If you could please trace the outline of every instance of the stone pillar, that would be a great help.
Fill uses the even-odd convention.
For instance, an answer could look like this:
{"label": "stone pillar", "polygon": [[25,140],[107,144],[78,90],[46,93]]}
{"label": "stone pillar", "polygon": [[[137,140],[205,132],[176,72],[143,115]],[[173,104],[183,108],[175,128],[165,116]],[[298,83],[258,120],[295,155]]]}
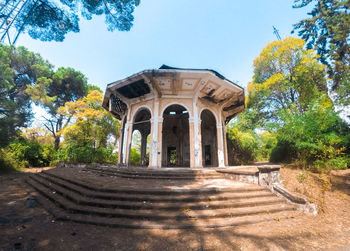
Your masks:
{"label": "stone pillar", "polygon": [[127,122],[126,124],[127,129],[126,136],[126,150],[124,155],[125,157],[125,163],[127,163],[127,165],[130,165],[130,155],[131,147],[132,137],[133,127],[133,123],[131,122]]}
{"label": "stone pillar", "polygon": [[221,124],[217,124],[217,130],[218,148],[218,163],[219,167],[225,167],[225,158],[224,153],[225,149],[224,148],[223,131],[223,126]]}
{"label": "stone pillar", "polygon": [[195,148],[194,144],[195,140],[194,129],[194,120],[193,118],[189,118],[189,135],[190,153],[190,168],[194,168],[195,166]]}
{"label": "stone pillar", "polygon": [[149,151],[149,163],[148,167],[154,167],[152,166],[153,152],[153,131],[154,125],[153,118],[151,118],[150,121],[150,134]]}
{"label": "stone pillar", "polygon": [[201,120],[199,120],[198,123],[198,167],[203,168],[203,157],[202,150],[203,152],[202,145],[202,139],[201,135],[202,137],[201,128]]}
{"label": "stone pillar", "polygon": [[[150,149],[150,158],[149,167],[161,167],[161,163],[159,166],[158,163],[158,158],[161,158],[161,156],[158,156],[158,149],[159,141],[158,143],[159,136],[158,138],[159,131],[159,101],[157,97],[154,101],[153,115],[153,119],[151,121],[151,137],[150,142],[151,140]],[[160,128],[161,131],[163,129],[161,128]]]}
{"label": "stone pillar", "polygon": [[144,166],[146,162],[146,158],[147,142],[147,138],[148,134],[144,132],[142,132],[141,137],[141,165]]}
{"label": "stone pillar", "polygon": [[[191,133],[190,135],[190,139],[194,138],[194,163],[193,167],[191,164],[191,167],[199,168],[203,167],[202,164],[202,156],[201,145],[200,120],[197,107],[196,98],[194,98],[193,105],[193,129],[194,137],[191,137]],[[192,143],[191,141],[190,144]],[[192,155],[191,158],[192,160]]]}
{"label": "stone pillar", "polygon": [[163,122],[163,118],[158,117],[158,140],[156,156],[157,160],[157,167],[160,168],[161,168],[162,164],[162,136]]}
{"label": "stone pillar", "polygon": [[118,164],[122,164],[122,156],[121,154],[123,146],[122,144],[123,134],[124,134],[123,129],[124,122],[125,116],[121,121],[120,135],[118,141],[119,142],[118,145]]}
{"label": "stone pillar", "polygon": [[[125,126],[122,126],[125,128],[122,128],[122,135],[123,139],[122,140],[121,149],[122,149],[120,154],[121,154],[120,164],[124,164],[125,166],[126,162],[126,156],[127,152],[126,154],[127,146],[126,142],[127,140],[127,122],[125,122]],[[123,118],[126,120],[127,118],[128,117]]]}

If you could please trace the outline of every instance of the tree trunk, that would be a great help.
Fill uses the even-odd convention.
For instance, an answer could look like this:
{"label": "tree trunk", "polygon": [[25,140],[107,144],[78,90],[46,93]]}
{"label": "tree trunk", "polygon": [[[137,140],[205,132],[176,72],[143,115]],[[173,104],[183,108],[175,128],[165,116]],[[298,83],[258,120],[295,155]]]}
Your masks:
{"label": "tree trunk", "polygon": [[54,146],[55,150],[58,150],[59,148],[60,140],[60,136],[55,135],[57,136],[53,137],[55,138],[54,142]]}

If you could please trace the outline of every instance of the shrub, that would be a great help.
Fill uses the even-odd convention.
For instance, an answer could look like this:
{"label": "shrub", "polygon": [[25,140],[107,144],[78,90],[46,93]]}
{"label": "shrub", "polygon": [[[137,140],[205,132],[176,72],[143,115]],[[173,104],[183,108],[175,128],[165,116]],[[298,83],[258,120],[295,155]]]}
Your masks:
{"label": "shrub", "polygon": [[137,150],[136,148],[131,148],[130,155],[130,161],[131,165],[140,165],[141,163],[141,155]]}
{"label": "shrub", "polygon": [[92,146],[90,145],[81,146],[77,145],[69,145],[63,150],[65,151],[65,155],[63,160],[66,161],[76,163],[92,163],[94,158],[94,150]]}
{"label": "shrub", "polygon": [[241,131],[237,128],[233,127],[234,128],[228,128],[227,135],[228,133],[228,143],[230,146],[230,164],[238,165],[247,163],[255,161],[257,158],[257,150],[259,147],[259,141],[257,135],[252,131]]}
{"label": "shrub", "polygon": [[101,147],[95,150],[94,158],[93,162],[100,163],[117,163],[118,159],[118,155],[117,153],[113,153],[113,149],[110,147],[105,148]]}
{"label": "shrub", "polygon": [[23,139],[19,139],[9,144],[9,146],[3,151],[6,153],[7,159],[12,161],[15,169],[22,168],[35,167],[39,167],[48,166],[53,158],[54,149],[53,145],[41,144],[35,141],[28,141]]}
{"label": "shrub", "polygon": [[273,149],[275,148],[277,144],[277,140],[276,136],[274,132],[265,131],[259,134],[258,134],[260,142],[260,148],[259,146],[257,150],[256,148],[257,154],[257,160],[269,160]]}
{"label": "shrub", "polygon": [[289,162],[296,158],[297,157],[297,153],[295,149],[295,143],[288,140],[289,139],[282,138],[280,137],[275,147],[272,149],[270,157],[270,161],[273,162],[277,163],[278,162]]}
{"label": "shrub", "polygon": [[65,147],[61,147],[56,153],[52,164],[55,164],[61,161],[75,163],[116,163],[118,158],[117,153],[113,153],[113,149],[110,147],[105,148],[101,147],[95,149],[92,145],[87,145],[83,146],[79,145],[74,145],[72,144]]}
{"label": "shrub", "polygon": [[13,170],[21,170],[22,168],[22,166],[15,160],[9,156],[6,150],[7,149],[0,149],[0,173],[5,173],[9,172]]}
{"label": "shrub", "polygon": [[342,121],[334,110],[332,104],[321,96],[320,98],[312,101],[304,112],[300,113],[292,109],[286,109],[280,113],[281,118],[281,122],[277,128],[277,138],[278,142],[271,155],[271,161],[276,162],[286,161],[284,162],[296,161],[306,167],[318,170],[325,169],[344,169],[349,166],[347,160],[344,156],[349,153],[349,127]]}

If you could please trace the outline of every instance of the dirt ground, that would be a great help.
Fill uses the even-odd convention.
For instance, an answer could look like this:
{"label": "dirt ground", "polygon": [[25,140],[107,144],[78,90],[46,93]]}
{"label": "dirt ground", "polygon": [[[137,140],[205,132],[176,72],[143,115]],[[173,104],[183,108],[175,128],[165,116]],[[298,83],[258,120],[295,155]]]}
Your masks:
{"label": "dirt ground", "polygon": [[312,202],[317,204],[319,208],[319,214],[315,216],[306,215],[275,221],[243,226],[213,229],[179,230],[138,230],[111,228],[65,222],[56,222],[42,207],[26,208],[26,200],[30,195],[26,186],[23,181],[29,172],[41,171],[37,169],[30,169],[22,173],[13,173],[0,176],[0,250],[182,250],[319,250],[350,250],[350,188],[345,186],[333,184],[331,174],[315,174],[310,172],[284,167],[281,171],[281,178],[285,186],[291,191],[303,194]]}

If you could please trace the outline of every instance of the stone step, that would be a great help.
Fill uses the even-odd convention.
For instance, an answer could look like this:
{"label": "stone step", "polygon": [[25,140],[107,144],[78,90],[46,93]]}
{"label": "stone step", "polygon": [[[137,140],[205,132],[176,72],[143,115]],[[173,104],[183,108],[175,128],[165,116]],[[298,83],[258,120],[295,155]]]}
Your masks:
{"label": "stone step", "polygon": [[55,203],[59,207],[70,213],[86,215],[91,215],[100,217],[117,218],[152,220],[165,220],[169,219],[186,220],[190,218],[201,219],[224,218],[228,218],[262,214],[267,213],[274,213],[294,210],[293,206],[283,203],[275,204],[271,205],[253,206],[238,208],[207,210],[191,210],[185,209],[181,211],[172,212],[161,210],[150,210],[142,209],[142,210],[99,208],[90,206],[84,206],[75,204],[62,196],[54,190],[48,188],[33,179],[28,179],[27,182],[43,196]]}
{"label": "stone step", "polygon": [[176,174],[183,175],[191,174],[193,175],[210,174],[214,174],[216,173],[216,169],[204,168],[196,168],[198,169],[190,168],[153,168],[143,167],[145,168],[137,167],[138,168],[132,167],[108,167],[100,166],[98,167],[94,166],[85,167],[87,168],[91,168],[107,170],[113,171],[117,171],[129,173],[144,173],[150,175],[166,175],[164,176],[171,175],[178,175]]}
{"label": "stone step", "polygon": [[236,226],[251,224],[276,220],[281,221],[286,218],[294,217],[298,212],[287,210],[274,213],[275,212],[266,212],[256,215],[252,215],[219,219],[205,219],[189,218],[184,221],[180,221],[172,219],[154,221],[144,220],[137,219],[137,220],[122,218],[111,218],[81,214],[71,214],[58,207],[54,202],[43,196],[38,195],[37,198],[39,203],[58,221],[68,221],[77,223],[88,224],[118,228],[147,229],[183,229],[206,228],[214,228]]}
{"label": "stone step", "polygon": [[[35,189],[44,196],[38,196],[39,203],[58,220],[97,225],[113,227],[132,228],[150,228],[171,229],[194,228],[211,228],[243,225],[246,224],[252,224],[265,221],[271,221],[275,219],[281,220],[290,217],[295,217],[296,212],[294,212],[292,207],[279,208],[279,210],[270,210],[265,207],[263,209],[252,214],[252,211],[248,211],[238,214],[233,212],[230,216],[222,218],[213,217],[207,218],[202,218],[195,215],[189,215],[186,217],[179,217],[175,218],[171,215],[167,214],[166,217],[156,218],[156,221],[152,220],[148,217],[144,218],[148,220],[138,218],[118,217],[106,217],[76,212],[72,213],[69,212],[69,207],[61,205],[62,201],[54,199],[58,195],[44,192],[37,185]],[[27,180],[28,184],[32,181]]]}
{"label": "stone step", "polygon": [[77,204],[91,206],[109,208],[134,209],[151,209],[174,210],[186,209],[195,210],[212,209],[233,208],[275,204],[284,202],[284,200],[272,194],[263,197],[241,198],[236,198],[218,201],[210,201],[184,202],[180,203],[176,201],[163,202],[165,201],[153,202],[147,201],[143,196],[139,199],[142,201],[121,201],[90,198],[84,194],[79,193],[70,188],[68,188],[61,186],[53,180],[48,177],[37,175],[30,177],[42,185],[50,189],[52,189],[64,197]]}
{"label": "stone step", "polygon": [[145,201],[153,203],[156,202],[172,202],[177,203],[207,201],[219,201],[240,199],[263,198],[270,198],[275,196],[267,189],[260,190],[246,191],[238,189],[239,193],[230,191],[217,191],[216,193],[206,194],[195,194],[195,196],[190,194],[185,194],[185,195],[177,193],[168,195],[166,194],[138,194],[118,192],[109,193],[103,192],[97,192],[94,190],[88,189],[85,187],[74,184],[64,179],[61,179],[55,176],[49,175],[46,173],[39,173],[37,175],[57,185],[67,189],[83,196],[96,199],[108,200],[123,201],[143,202]]}
{"label": "stone step", "polygon": [[189,172],[188,173],[172,171],[163,172],[159,171],[155,172],[139,171],[130,171],[126,169],[116,168],[112,170],[110,169],[88,167],[83,169],[85,171],[101,174],[101,175],[121,177],[124,178],[147,179],[177,179],[182,180],[207,179],[216,179],[225,177],[221,174],[217,173],[213,170],[213,172],[209,173],[197,173],[197,174]]}
{"label": "stone step", "polygon": [[212,187],[197,189],[181,189],[183,188],[175,189],[131,189],[121,188],[117,189],[96,187],[82,182],[77,180],[74,180],[65,176],[58,175],[48,171],[43,171],[42,173],[65,181],[83,188],[98,192],[120,194],[118,193],[128,194],[132,194],[155,195],[209,195],[226,192],[234,193],[251,192],[265,191],[269,191],[267,188],[258,186],[240,187],[239,188],[235,187],[229,188],[231,187],[224,188]]}

